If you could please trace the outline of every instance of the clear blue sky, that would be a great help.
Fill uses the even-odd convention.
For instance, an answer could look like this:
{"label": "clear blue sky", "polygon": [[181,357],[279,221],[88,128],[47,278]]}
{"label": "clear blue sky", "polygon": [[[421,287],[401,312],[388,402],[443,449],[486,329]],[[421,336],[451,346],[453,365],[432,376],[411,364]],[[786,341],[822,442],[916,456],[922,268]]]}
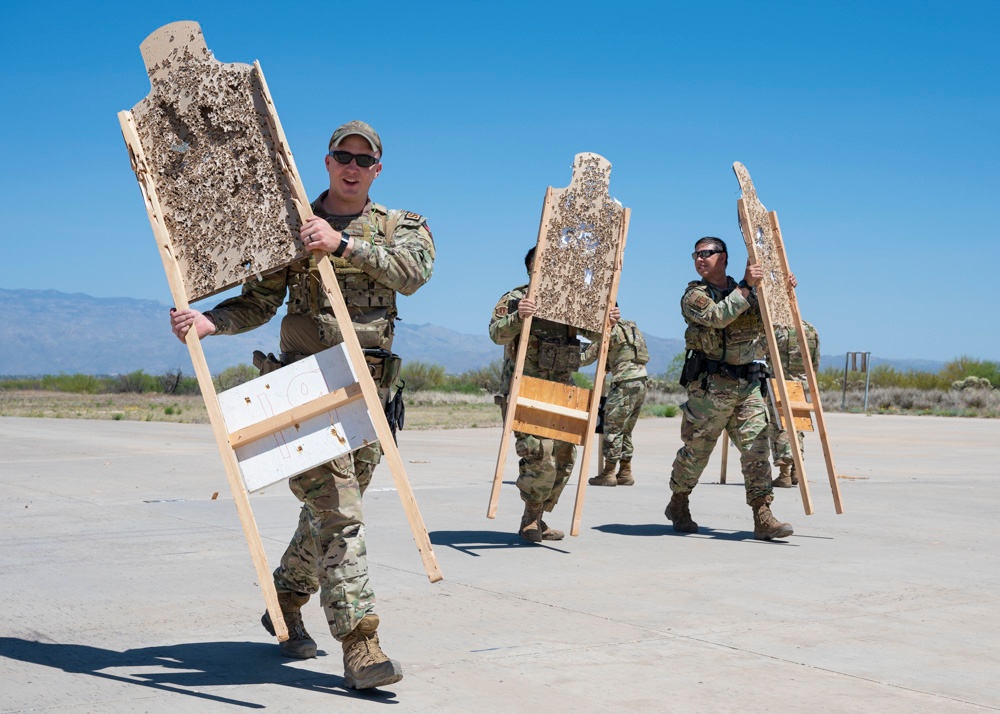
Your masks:
{"label": "clear blue sky", "polygon": [[400,301],[403,319],[482,334],[497,297],[524,279],[522,255],[535,241],[545,187],[567,185],[574,154],[595,151],[612,161],[612,194],[633,210],[619,303],[649,334],[682,337],[678,302],[686,281],[696,278],[689,255],[695,238],[711,233],[728,239],[734,269],[746,259],[735,216],[739,190],[730,165],[738,159],[749,168],[765,205],[779,214],[804,316],[819,326],[825,354],[867,349],[880,356],[948,359],[962,354],[1000,361],[1000,322],[993,304],[1000,254],[997,229],[1000,116],[999,3],[990,1],[685,3],[483,2],[282,3],[247,1],[236,3],[18,3],[6,13],[0,67],[3,92],[0,231],[3,247],[1,287],[171,300],[115,114],[144,98],[150,89],[138,46],[151,31],[174,20],[197,20],[217,58],[227,63],[260,60],[307,189],[314,196],[324,189],[323,156],[331,129],[350,118],[364,118],[379,130],[385,145],[384,171],[372,188],[375,201],[427,215],[439,250],[433,280],[416,295]]}

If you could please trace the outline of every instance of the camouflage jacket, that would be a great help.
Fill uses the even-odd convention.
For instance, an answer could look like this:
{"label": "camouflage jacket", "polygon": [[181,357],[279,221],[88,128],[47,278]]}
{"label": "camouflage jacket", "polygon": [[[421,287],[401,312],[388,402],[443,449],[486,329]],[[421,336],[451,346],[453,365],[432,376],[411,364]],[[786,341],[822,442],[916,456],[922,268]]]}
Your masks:
{"label": "camouflage jacket", "polygon": [[[311,205],[315,214],[327,220],[335,229],[345,231],[355,238],[350,257],[330,259],[362,347],[391,347],[396,310],[396,292],[411,295],[431,278],[435,253],[433,238],[424,218],[417,214],[389,209],[369,201],[359,217],[346,220],[329,215],[322,207],[325,192]],[[247,282],[239,296],[224,301],[206,313],[216,325],[218,334],[236,334],[256,328],[272,318],[288,293],[288,313],[309,315],[316,320],[320,341],[331,346],[340,343],[343,338],[321,281],[315,258],[310,256],[259,279]]]}
{"label": "camouflage jacket", "polygon": [[[584,352],[576,335],[582,335],[596,344],[602,336],[589,330],[577,330],[566,325],[533,317],[523,374],[566,384],[572,384],[572,374],[580,366],[593,363],[597,357],[597,353]],[[504,361],[501,374],[501,394],[508,394],[514,370],[521,331],[523,322],[517,313],[516,302],[527,296],[529,285],[524,285],[510,291],[502,296],[494,308],[489,326],[489,335],[493,342],[504,347]]]}
{"label": "camouflage jacket", "polygon": [[[797,337],[795,327],[775,326],[774,330],[780,359],[786,379],[806,381],[806,377],[803,356]],[[820,355],[819,338],[814,326],[803,320],[803,326],[812,364],[815,371],[819,371]]]}
{"label": "camouflage jacket", "polygon": [[[635,322],[621,318],[612,329],[606,363],[606,369],[612,383],[622,382],[639,378],[647,378],[646,363],[650,360],[644,337]],[[600,342],[593,342],[585,353],[585,364],[597,360]]]}
{"label": "camouflage jacket", "polygon": [[728,289],[721,290],[703,281],[693,281],[688,284],[681,300],[681,312],[688,326],[685,332],[686,349],[702,352],[710,359],[737,365],[748,364],[765,355],[763,324],[755,291],[751,291],[749,300],[743,297],[733,277],[727,276]]}

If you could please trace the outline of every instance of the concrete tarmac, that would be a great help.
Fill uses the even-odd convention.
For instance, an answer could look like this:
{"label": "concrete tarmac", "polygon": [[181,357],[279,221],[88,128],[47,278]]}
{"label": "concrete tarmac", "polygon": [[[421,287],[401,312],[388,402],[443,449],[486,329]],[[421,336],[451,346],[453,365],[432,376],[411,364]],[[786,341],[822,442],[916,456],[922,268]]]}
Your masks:
{"label": "concrete tarmac", "polygon": [[[153,423],[0,418],[0,712],[336,711],[341,712],[661,712],[971,712],[1000,710],[1000,466],[1000,420],[829,414],[827,420],[846,513],[835,514],[817,435],[806,436],[806,460],[816,514],[804,516],[798,490],[777,490],[774,512],[796,529],[785,542],[755,542],[736,457],[731,449],[728,485],[719,484],[719,448],[691,499],[698,535],[675,534],[663,515],[671,460],[679,445],[679,419],[645,419],[636,427],[635,487],[588,488],[580,537],[539,545],[524,544],[515,534],[521,512],[512,447],[497,519],[485,517],[500,431],[488,429],[401,432],[400,449],[446,580],[428,583],[387,468],[381,465],[365,501],[370,566],[385,650],[404,665],[403,681],[365,694],[343,689],[340,647],[327,630],[317,597],[305,607],[306,625],[321,649],[316,660],[288,660],[258,623],[264,603],[209,426]],[[250,497],[270,563],[276,565],[296,522],[298,505],[283,483]],[[569,530],[576,479],[575,475],[549,524]]]}

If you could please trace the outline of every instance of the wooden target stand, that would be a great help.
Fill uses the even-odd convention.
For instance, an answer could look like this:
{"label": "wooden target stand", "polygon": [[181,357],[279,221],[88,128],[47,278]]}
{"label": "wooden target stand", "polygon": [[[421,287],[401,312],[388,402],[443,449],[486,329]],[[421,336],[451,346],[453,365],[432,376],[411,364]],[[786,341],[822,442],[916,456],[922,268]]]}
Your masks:
{"label": "wooden target stand", "polygon": [[[789,442],[796,470],[805,514],[810,516],[814,511],[801,452],[793,431],[811,431],[814,415],[823,452],[836,513],[843,514],[843,505],[824,417],[819,388],[794,289],[788,279],[790,270],[776,212],[768,212],[759,199],[748,171],[741,163],[735,162],[733,167],[743,195],[738,201],[739,222],[751,263],[763,265],[765,275],[757,290],[769,353],[773,357],[769,362],[775,377],[768,381],[782,425],[789,433]],[[802,354],[811,400],[807,402],[800,382],[786,380],[774,331],[775,324],[794,327]]]}
{"label": "wooden target stand", "polygon": [[[188,310],[190,303],[308,257],[297,230],[313,213],[259,65],[223,64],[211,57],[197,22],[176,22],[157,29],[142,43],[141,50],[153,88],[149,96],[130,110],[117,114],[176,307]],[[318,251],[312,255],[345,342],[221,394],[216,392],[197,331],[188,330],[186,342],[265,602],[279,641],[289,637],[247,493],[309,469],[379,439],[430,582],[438,582],[442,575],[334,271],[326,254]],[[278,386],[294,384],[309,394],[309,399],[277,399]],[[248,216],[241,213],[263,203],[267,216]],[[270,232],[257,223],[274,219],[278,227]],[[239,409],[261,395],[254,409]],[[232,231],[233,223],[243,219],[242,232]],[[255,159],[239,162],[237,155]],[[262,400],[271,408],[259,409]]]}
{"label": "wooden target stand", "polygon": [[[610,314],[615,304],[629,222],[630,210],[608,196],[611,163],[595,153],[582,153],[575,156],[571,183],[567,188],[546,190],[527,298],[537,303],[536,314],[523,320],[487,516],[495,519],[509,442],[514,431],[584,446],[570,533],[578,536],[600,398],[600,386],[604,382],[610,331]],[[523,375],[532,322],[536,317],[602,334],[593,390]]]}

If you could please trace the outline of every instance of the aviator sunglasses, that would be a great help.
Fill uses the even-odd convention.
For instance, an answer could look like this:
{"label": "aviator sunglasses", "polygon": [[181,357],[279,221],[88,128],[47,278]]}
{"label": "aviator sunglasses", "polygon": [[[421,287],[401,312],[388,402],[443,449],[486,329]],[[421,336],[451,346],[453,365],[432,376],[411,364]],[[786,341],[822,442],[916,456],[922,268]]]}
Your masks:
{"label": "aviator sunglasses", "polygon": [[354,154],[346,151],[338,150],[329,151],[329,155],[337,162],[345,165],[350,164],[353,159],[357,165],[362,168],[367,168],[376,164],[380,160],[374,156],[366,154]]}
{"label": "aviator sunglasses", "polygon": [[707,250],[702,250],[696,251],[692,253],[692,259],[708,259],[713,255],[721,253],[725,253],[727,251],[715,249]]}

